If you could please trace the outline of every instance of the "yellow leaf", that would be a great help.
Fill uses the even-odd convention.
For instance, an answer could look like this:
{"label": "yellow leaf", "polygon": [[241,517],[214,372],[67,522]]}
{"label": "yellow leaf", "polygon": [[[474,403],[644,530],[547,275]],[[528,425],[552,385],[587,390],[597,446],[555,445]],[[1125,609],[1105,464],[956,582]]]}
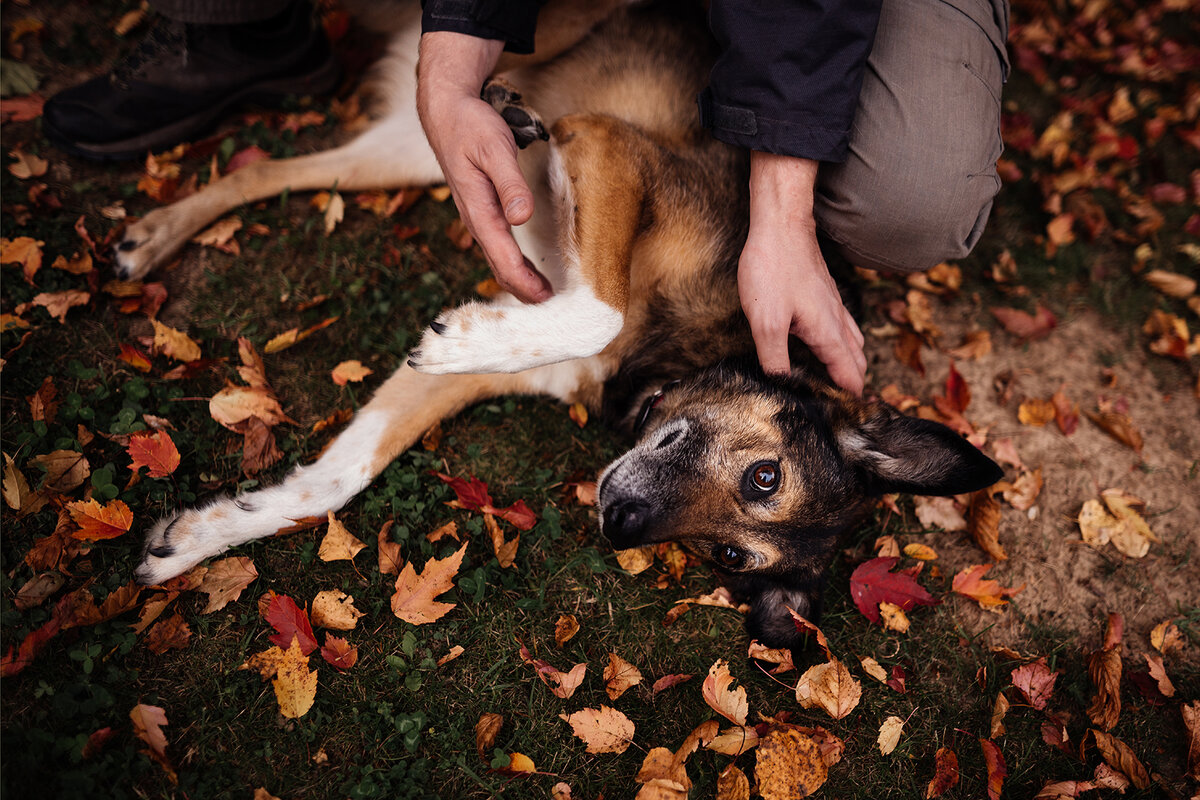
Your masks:
{"label": "yellow leaf", "polygon": [[904,556],[918,560],[925,561],[936,560],[938,556],[935,550],[931,547],[927,545],[916,543],[906,545],[903,549]]}
{"label": "yellow leaf", "polygon": [[297,637],[293,638],[291,645],[277,665],[276,676],[272,683],[282,716],[292,719],[299,718],[308,712],[314,703],[317,686],[317,672],[309,670],[309,658],[303,654]]}
{"label": "yellow leaf", "polygon": [[23,180],[44,175],[48,168],[48,161],[35,155],[26,153],[17,148],[9,151],[8,155],[16,159],[14,163],[8,164],[8,171],[17,178]]}
{"label": "yellow leaf", "polygon": [[653,546],[617,551],[616,556],[619,565],[632,575],[636,575],[648,569],[653,564]]}
{"label": "yellow leaf", "polygon": [[171,358],[185,363],[195,361],[201,357],[200,346],[183,332],[152,319],[155,333],[154,342],[154,348]]}
{"label": "yellow leaf", "polygon": [[509,752],[510,763],[508,769],[513,772],[530,773],[534,773],[537,771],[534,762],[527,756],[518,752]]}
{"label": "yellow leaf", "polygon": [[754,727],[731,727],[722,732],[707,744],[706,748],[727,756],[737,756],[757,746],[759,742],[759,737]]}
{"label": "yellow leaf", "polygon": [[880,602],[879,608],[883,626],[887,629],[902,633],[907,632],[910,626],[910,622],[901,607],[889,602]]}
{"label": "yellow leaf", "polygon": [[801,676],[796,687],[796,698],[803,708],[820,708],[835,719],[842,719],[856,707],[861,699],[862,689],[860,682],[853,677],[843,663],[835,659],[828,662],[812,666]]}
{"label": "yellow leaf", "polygon": [[373,374],[373,370],[364,366],[359,360],[349,360],[340,363],[332,370],[331,377],[334,383],[340,386],[344,386],[349,382],[360,382],[368,375]]}
{"label": "yellow leaf", "polygon": [[587,752],[595,754],[606,753],[623,753],[632,742],[635,730],[634,724],[621,712],[613,708],[601,705],[598,709],[585,708],[571,714],[562,714],[558,715],[572,727],[573,733],[587,744]]}
{"label": "yellow leaf", "polygon": [[893,752],[898,743],[905,722],[896,716],[889,716],[880,727],[879,735],[877,741],[881,754],[886,756]]}
{"label": "yellow leaf", "polygon": [[352,560],[366,545],[346,529],[344,525],[334,517],[334,512],[328,511],[328,530],[320,545],[318,556],[322,561],[345,560]]}
{"label": "yellow leaf", "polygon": [[817,791],[827,779],[828,767],[821,755],[819,746],[811,737],[791,726],[773,728],[759,741],[755,771],[759,794],[763,797],[782,800],[808,797]]}
{"label": "yellow leaf", "polygon": [[745,690],[742,686],[735,689],[730,688],[734,680],[725,661],[719,659],[710,668],[708,675],[702,684],[702,694],[709,706],[727,719],[739,726],[745,726],[748,709],[748,704]]}
{"label": "yellow leaf", "polygon": [[461,565],[468,544],[464,543],[455,553],[443,559],[430,559],[419,576],[416,572],[411,561],[405,565],[395,583],[396,591],[391,599],[391,608],[395,616],[413,624],[424,624],[438,620],[451,610],[455,604],[435,602],[436,597],[452,588],[453,580]]}
{"label": "yellow leaf", "polygon": [[354,607],[353,602],[354,598],[337,589],[319,592],[314,599],[309,612],[311,622],[314,627],[320,627],[338,630],[350,630],[355,628],[358,621],[365,614]]}

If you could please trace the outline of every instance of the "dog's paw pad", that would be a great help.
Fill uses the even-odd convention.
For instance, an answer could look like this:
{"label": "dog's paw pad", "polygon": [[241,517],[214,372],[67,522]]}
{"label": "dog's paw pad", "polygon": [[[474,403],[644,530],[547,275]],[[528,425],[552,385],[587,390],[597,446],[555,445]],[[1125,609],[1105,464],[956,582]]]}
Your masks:
{"label": "dog's paw pad", "polygon": [[481,98],[490,104],[502,117],[512,132],[517,145],[521,149],[538,140],[547,141],[549,136],[543,123],[537,113],[524,103],[520,94],[512,85],[501,79],[493,78],[486,83],[481,92]]}

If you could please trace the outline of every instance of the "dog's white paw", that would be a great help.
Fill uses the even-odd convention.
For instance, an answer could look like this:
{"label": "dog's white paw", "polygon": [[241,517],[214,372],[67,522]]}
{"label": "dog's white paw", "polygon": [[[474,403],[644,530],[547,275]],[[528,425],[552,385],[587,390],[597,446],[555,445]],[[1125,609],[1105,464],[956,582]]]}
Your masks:
{"label": "dog's white paw", "polygon": [[142,559],[134,574],[138,583],[145,585],[156,585],[181,574],[205,559],[223,552],[228,546],[222,540],[221,531],[214,530],[204,521],[202,512],[190,508],[174,516],[165,518],[156,523],[147,535],[143,548]]}
{"label": "dog's white paw", "polygon": [[123,238],[115,247],[115,269],[120,277],[130,280],[140,279],[159,266],[184,245],[185,240],[175,234],[171,219],[171,206],[155,210],[126,228]]}
{"label": "dog's white paw", "polygon": [[434,374],[515,372],[537,364],[530,362],[530,353],[511,337],[511,316],[520,313],[517,309],[492,306],[480,303],[470,303],[444,312],[427,329],[418,348],[410,353],[409,364],[419,371]]}

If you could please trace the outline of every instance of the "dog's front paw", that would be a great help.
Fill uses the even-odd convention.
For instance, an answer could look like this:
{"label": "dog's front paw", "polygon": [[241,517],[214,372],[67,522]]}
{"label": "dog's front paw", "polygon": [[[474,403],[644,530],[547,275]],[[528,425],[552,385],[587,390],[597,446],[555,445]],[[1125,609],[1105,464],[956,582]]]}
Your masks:
{"label": "dog's front paw", "polygon": [[115,269],[120,277],[130,280],[140,279],[161,265],[183,245],[184,241],[174,234],[170,214],[170,207],[155,210],[126,228],[122,240],[116,245],[114,255]]}
{"label": "dog's front paw", "polygon": [[208,531],[200,512],[189,509],[177,515],[165,518],[156,523],[147,535],[143,549],[142,558],[134,573],[136,581],[143,585],[156,585],[179,575],[209,557],[226,550],[226,545]]}
{"label": "dog's front paw", "polygon": [[481,99],[489,103],[502,117],[512,132],[517,145],[521,150],[536,141],[548,141],[549,136],[541,119],[533,109],[524,103],[521,95],[510,83],[499,78],[492,78],[484,86],[481,92]]}
{"label": "dog's front paw", "polygon": [[424,334],[418,347],[410,353],[408,363],[416,370],[430,374],[515,372],[527,367],[506,329],[507,317],[512,311],[477,303],[468,304],[443,312]]}

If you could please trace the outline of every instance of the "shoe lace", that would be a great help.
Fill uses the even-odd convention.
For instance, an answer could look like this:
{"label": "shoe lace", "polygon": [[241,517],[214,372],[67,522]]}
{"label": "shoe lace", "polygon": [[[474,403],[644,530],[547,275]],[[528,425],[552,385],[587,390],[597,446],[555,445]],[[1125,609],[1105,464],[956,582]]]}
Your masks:
{"label": "shoe lace", "polygon": [[122,88],[128,89],[130,80],[134,78],[142,66],[160,60],[165,56],[182,57],[186,63],[189,40],[189,26],[181,22],[160,16],[140,43],[121,61],[114,68],[111,75],[112,80]]}

